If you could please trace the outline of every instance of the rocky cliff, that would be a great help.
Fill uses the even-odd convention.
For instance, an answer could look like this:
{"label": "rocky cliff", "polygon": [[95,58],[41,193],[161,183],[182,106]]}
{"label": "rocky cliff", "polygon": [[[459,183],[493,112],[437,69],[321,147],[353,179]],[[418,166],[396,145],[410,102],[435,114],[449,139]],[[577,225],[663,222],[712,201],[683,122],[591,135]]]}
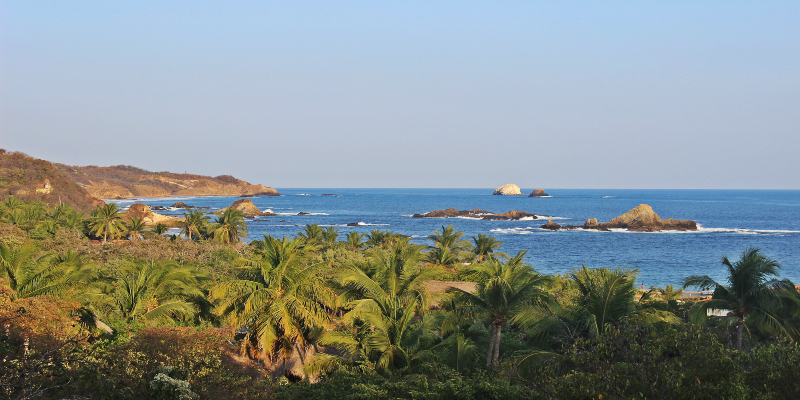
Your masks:
{"label": "rocky cliff", "polygon": [[252,184],[227,175],[212,177],[190,174],[178,174],[167,172],[153,172],[129,166],[99,167],[95,166],[79,167],[56,164],[60,171],[70,179],[83,187],[92,196],[100,198],[160,197],[181,196],[239,196],[280,195],[275,189],[259,184]]}

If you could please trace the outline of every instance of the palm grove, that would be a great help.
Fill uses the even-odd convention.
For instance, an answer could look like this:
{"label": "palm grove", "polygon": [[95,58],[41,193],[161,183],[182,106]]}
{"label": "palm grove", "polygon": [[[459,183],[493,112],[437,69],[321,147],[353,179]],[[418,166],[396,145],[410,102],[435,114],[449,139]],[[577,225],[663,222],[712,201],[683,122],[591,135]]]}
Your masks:
{"label": "palm grove", "polygon": [[[499,240],[483,234],[468,238],[451,226],[441,226],[421,245],[396,232],[375,230],[366,234],[308,225],[293,238],[264,236],[244,245],[247,226],[240,212],[231,208],[215,214],[193,209],[185,214],[179,235],[168,235],[166,225],[146,226],[139,217],[128,217],[114,204],[106,204],[85,215],[66,206],[50,207],[9,197],[0,206],[0,389],[8,398],[317,398],[712,398],[793,398],[800,390],[800,353],[795,343],[800,325],[800,298],[793,284],[779,277],[780,264],[755,249],[748,249],[736,260],[722,259],[729,281],[720,283],[707,276],[687,276],[684,287],[711,287],[712,300],[694,303],[677,301],[681,291],[670,286],[642,291],[635,288],[636,269],[575,267],[565,275],[549,276],[538,273],[524,261],[525,253],[503,254]],[[727,310],[724,317],[707,317],[709,310]]]}

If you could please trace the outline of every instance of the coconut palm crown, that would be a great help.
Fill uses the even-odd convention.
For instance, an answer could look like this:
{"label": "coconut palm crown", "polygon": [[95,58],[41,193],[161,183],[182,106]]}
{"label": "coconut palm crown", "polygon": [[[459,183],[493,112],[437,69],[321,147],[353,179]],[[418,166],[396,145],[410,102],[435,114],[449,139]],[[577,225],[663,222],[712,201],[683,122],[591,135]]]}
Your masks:
{"label": "coconut palm crown", "polygon": [[757,248],[749,248],[742,253],[739,260],[732,262],[724,255],[721,262],[727,269],[727,284],[719,283],[707,275],[699,276],[690,276],[684,279],[684,287],[715,287],[712,300],[698,304],[693,313],[695,319],[705,319],[708,309],[722,309],[729,310],[728,317],[735,328],[735,338],[734,349],[742,350],[743,330],[750,325],[755,325],[764,331],[776,336],[790,339],[796,336],[797,331],[786,322],[786,318],[797,315],[800,308],[800,297],[793,283],[787,279],[778,279],[780,266],[778,262],[765,256]]}

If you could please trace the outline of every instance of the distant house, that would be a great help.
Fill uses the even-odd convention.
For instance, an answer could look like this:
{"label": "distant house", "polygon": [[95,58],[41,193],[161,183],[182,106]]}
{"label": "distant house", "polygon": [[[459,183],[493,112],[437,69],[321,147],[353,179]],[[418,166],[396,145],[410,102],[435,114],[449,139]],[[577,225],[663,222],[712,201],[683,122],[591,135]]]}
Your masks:
{"label": "distant house", "polygon": [[39,194],[47,194],[51,193],[52,189],[50,181],[48,179],[44,179],[46,180],[40,185],[36,189],[36,193]]}

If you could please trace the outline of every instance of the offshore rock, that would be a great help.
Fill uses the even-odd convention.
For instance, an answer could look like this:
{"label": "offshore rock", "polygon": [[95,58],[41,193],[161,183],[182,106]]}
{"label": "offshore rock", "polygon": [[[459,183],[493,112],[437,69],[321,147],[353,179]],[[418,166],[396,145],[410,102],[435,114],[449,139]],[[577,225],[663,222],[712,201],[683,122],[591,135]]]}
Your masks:
{"label": "offshore rock", "polygon": [[496,214],[489,211],[478,209],[460,211],[453,208],[451,208],[444,210],[437,210],[423,214],[414,214],[411,218],[452,218],[456,217],[482,219],[483,220],[507,220],[534,219],[539,218],[536,214],[515,210],[500,214]]}
{"label": "offshore rock", "polygon": [[532,219],[536,219],[539,217],[535,214],[516,210],[504,213],[484,216],[482,219],[485,220],[511,220]]}
{"label": "offshore rock", "polygon": [[528,196],[531,197],[551,197],[546,193],[545,193],[543,189],[536,189]]}
{"label": "offshore rock", "polygon": [[411,217],[416,218],[447,218],[460,217],[477,218],[481,218],[486,215],[494,214],[488,211],[478,209],[468,210],[463,210],[459,211],[454,208],[449,208],[444,210],[436,210],[428,213],[422,214],[415,214]]}
{"label": "offshore rock", "polygon": [[506,184],[496,189],[493,193],[493,195],[522,195],[520,188],[515,184]]}
{"label": "offshore rock", "polygon": [[601,223],[590,226],[588,219],[583,228],[606,230],[614,228],[637,232],[656,232],[664,230],[693,231],[698,229],[695,221],[689,220],[677,220],[670,218],[662,220],[658,214],[648,204],[640,204],[640,205],[606,223]]}
{"label": "offshore rock", "polygon": [[599,224],[597,218],[590,218],[585,221],[584,227],[590,228],[594,228],[599,226]]}
{"label": "offshore rock", "polygon": [[540,227],[540,228],[544,229],[553,230],[557,230],[561,229],[561,226],[553,221],[554,220],[548,220],[548,222]]}
{"label": "offshore rock", "polygon": [[140,217],[146,225],[155,225],[161,223],[171,227],[176,226],[176,224],[184,220],[183,218],[166,216],[152,212],[147,205],[140,203],[133,203],[125,213],[125,218],[130,218],[136,216]]}
{"label": "offshore rock", "polygon": [[235,209],[242,211],[245,218],[252,218],[260,216],[274,216],[277,214],[263,212],[259,209],[253,204],[252,200],[248,199],[242,199],[238,200],[231,205],[230,208]]}

